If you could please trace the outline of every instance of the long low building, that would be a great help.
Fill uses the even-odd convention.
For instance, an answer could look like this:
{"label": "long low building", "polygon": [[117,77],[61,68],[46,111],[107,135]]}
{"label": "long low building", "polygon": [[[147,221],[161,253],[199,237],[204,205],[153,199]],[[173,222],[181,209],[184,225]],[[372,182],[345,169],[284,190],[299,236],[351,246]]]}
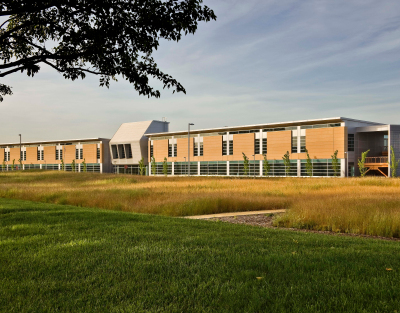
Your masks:
{"label": "long low building", "polygon": [[[308,176],[307,165],[307,151],[312,164],[311,175],[321,177],[338,175],[343,176],[359,176],[358,160],[363,152],[369,150],[365,165],[368,170],[368,175],[390,176],[391,155],[387,151],[393,146],[396,158],[400,158],[400,126],[364,121],[341,117],[251,125],[205,129],[195,129],[188,131],[169,132],[169,122],[163,121],[151,121],[127,123],[122,124],[111,139],[102,138],[20,143],[0,144],[0,155],[4,155],[4,160],[0,170],[10,170],[20,166],[20,157],[23,169],[34,168],[71,171],[74,163],[76,171],[83,171],[83,161],[87,171],[139,174],[140,162],[146,167],[146,175],[164,175],[166,170],[168,175],[202,175],[241,176],[245,175],[244,155],[249,159],[248,176]],[[337,151],[338,167],[332,165],[332,156]],[[265,172],[266,159],[270,168],[269,173]],[[283,158],[286,153],[289,160],[285,165]]]}

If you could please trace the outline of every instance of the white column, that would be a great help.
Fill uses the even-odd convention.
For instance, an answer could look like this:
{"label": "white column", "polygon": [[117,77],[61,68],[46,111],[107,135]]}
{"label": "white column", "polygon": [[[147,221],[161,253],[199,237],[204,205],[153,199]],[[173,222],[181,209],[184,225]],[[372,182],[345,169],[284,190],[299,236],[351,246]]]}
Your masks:
{"label": "white column", "polygon": [[263,161],[261,160],[259,161],[260,165],[260,176],[263,176]]}
{"label": "white column", "polygon": [[340,159],[341,170],[340,171],[340,177],[346,177],[346,159]]}
{"label": "white column", "polygon": [[175,175],[174,172],[174,163],[176,162],[171,162],[171,168],[172,166],[171,170],[171,174],[172,176]]}
{"label": "white column", "polygon": [[226,135],[227,141],[227,155],[230,155],[230,144],[229,133],[228,131]]}
{"label": "white column", "polygon": [[104,164],[100,163],[100,173],[103,173],[103,165]]}
{"label": "white column", "polygon": [[301,160],[297,160],[297,176],[300,177],[301,177]]}
{"label": "white column", "polygon": [[263,147],[263,132],[261,128],[260,130],[260,136],[259,134],[260,138],[259,140],[260,146],[260,154],[262,155],[264,154]]}
{"label": "white column", "polygon": [[229,165],[229,161],[227,161],[226,165],[227,163],[227,176],[230,176]]}
{"label": "white column", "polygon": [[[200,176],[200,161],[198,161],[198,176]],[[198,148],[199,149],[199,145]],[[199,151],[200,150],[198,150],[198,151]]]}
{"label": "white column", "polygon": [[42,169],[42,164],[38,164],[40,165],[40,169]]}

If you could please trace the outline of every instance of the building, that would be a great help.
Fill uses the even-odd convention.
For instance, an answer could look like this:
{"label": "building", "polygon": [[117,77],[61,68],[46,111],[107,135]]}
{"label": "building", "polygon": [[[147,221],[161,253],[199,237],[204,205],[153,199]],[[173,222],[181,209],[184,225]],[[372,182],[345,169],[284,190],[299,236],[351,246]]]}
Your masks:
{"label": "building", "polygon": [[[218,175],[239,176],[244,174],[243,153],[250,159],[249,176],[264,176],[263,161],[265,156],[271,166],[268,176],[307,176],[306,166],[307,150],[311,159],[313,167],[312,176],[334,176],[334,170],[332,166],[332,155],[338,150],[337,157],[340,163],[338,176],[359,176],[357,164],[362,152],[369,150],[365,165],[369,171],[369,175],[377,175],[390,176],[388,146],[393,146],[396,155],[400,157],[400,126],[363,121],[341,117],[312,120],[294,121],[288,122],[194,130],[190,131],[190,140],[188,140],[188,131],[153,133],[146,134],[149,139],[148,150],[149,158],[154,157],[157,176],[163,173],[163,162],[166,157],[169,175],[187,175],[190,169],[190,175]],[[288,151],[290,155],[290,161],[289,174],[285,169],[284,162],[282,158]],[[190,157],[190,166],[187,161]]]}
{"label": "building", "polygon": [[109,139],[99,138],[80,139],[55,141],[29,142],[0,144],[0,156],[4,156],[0,171],[5,171],[19,168],[21,158],[22,169],[37,169],[58,170],[62,170],[62,164],[64,161],[64,170],[69,171],[73,170],[72,165],[74,161],[75,165],[75,171],[82,171],[83,167],[82,163],[85,162],[87,171],[103,173],[111,171],[111,165],[109,147]]}
{"label": "building", "polygon": [[[64,170],[71,171],[73,161],[76,165],[75,171],[82,171],[84,160],[88,171],[139,174],[139,163],[141,159],[146,169],[146,174],[153,175],[151,167],[155,165],[155,175],[162,175],[165,162],[168,175],[195,175],[203,176],[207,175],[238,176],[244,175],[243,153],[249,160],[249,176],[265,176],[264,162],[265,158],[271,166],[268,176],[306,176],[307,150],[312,163],[312,175],[321,177],[334,176],[335,172],[332,163],[332,156],[336,150],[339,161],[338,176],[359,176],[357,164],[362,152],[369,150],[365,165],[368,170],[368,175],[390,176],[390,163],[391,156],[387,147],[393,147],[396,157],[400,158],[400,125],[393,125],[364,121],[341,117],[251,125],[191,130],[189,140],[187,131],[169,132],[169,123],[165,121],[148,121],[122,124],[111,139],[103,138],[21,143],[0,144],[0,155],[4,155],[3,165],[0,170],[10,170],[19,166],[20,150],[23,168],[61,170],[64,162]],[[286,168],[282,157],[289,153],[290,166]]]}

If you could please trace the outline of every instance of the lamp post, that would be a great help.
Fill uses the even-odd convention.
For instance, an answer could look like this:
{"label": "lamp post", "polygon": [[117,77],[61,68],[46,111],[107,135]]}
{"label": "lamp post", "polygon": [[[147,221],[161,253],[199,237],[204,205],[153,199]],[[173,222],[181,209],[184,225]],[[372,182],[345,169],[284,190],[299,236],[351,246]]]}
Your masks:
{"label": "lamp post", "polygon": [[190,126],[195,124],[191,123],[188,123],[188,176],[190,176]]}
{"label": "lamp post", "polygon": [[[21,134],[19,134],[20,140],[20,164],[22,164],[22,147]],[[22,170],[21,168],[20,170]]]}

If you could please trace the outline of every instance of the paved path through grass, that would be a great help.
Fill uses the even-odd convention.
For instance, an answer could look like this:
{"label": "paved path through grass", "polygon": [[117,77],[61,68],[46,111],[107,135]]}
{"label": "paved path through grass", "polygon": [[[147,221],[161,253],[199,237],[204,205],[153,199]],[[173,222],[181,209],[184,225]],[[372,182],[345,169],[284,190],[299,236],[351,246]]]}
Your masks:
{"label": "paved path through grass", "polygon": [[267,210],[255,211],[235,212],[228,213],[210,214],[204,215],[188,216],[184,218],[191,219],[206,219],[223,217],[242,216],[251,215],[268,214],[283,213],[287,211],[285,209],[281,209],[279,210]]}

